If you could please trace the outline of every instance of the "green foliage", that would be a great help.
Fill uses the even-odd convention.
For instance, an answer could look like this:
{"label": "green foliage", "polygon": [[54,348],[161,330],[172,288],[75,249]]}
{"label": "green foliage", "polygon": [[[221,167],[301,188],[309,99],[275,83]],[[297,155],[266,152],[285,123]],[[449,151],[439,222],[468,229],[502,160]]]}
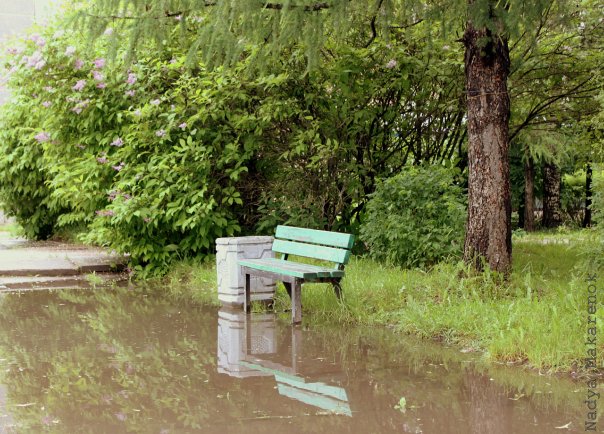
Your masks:
{"label": "green foliage", "polygon": [[440,260],[459,256],[462,248],[466,210],[463,189],[455,184],[455,174],[453,170],[435,166],[408,167],[399,174],[379,184],[367,206],[367,212],[361,230],[361,238],[367,245],[372,257],[397,265],[408,267],[433,265]]}
{"label": "green foliage", "polygon": [[49,174],[43,160],[44,154],[42,145],[34,139],[36,125],[40,118],[39,110],[31,104],[28,98],[15,98],[10,105],[3,107],[0,118],[0,183],[0,207],[10,216],[14,216],[28,238],[37,239],[46,239],[54,233],[57,225],[57,220],[63,210],[52,203],[51,196],[51,191],[46,184]]}
{"label": "green foliage", "polygon": [[460,96],[463,91],[463,67],[457,60],[460,48],[437,42],[427,45],[423,39],[428,29],[419,24],[391,45],[378,39],[368,48],[351,48],[330,44],[329,48],[334,57],[325,63],[326,68],[301,79],[295,79],[295,68],[289,65],[291,85],[283,88],[280,98],[287,100],[289,108],[297,106],[304,117],[294,124],[286,125],[293,130],[288,141],[277,140],[267,156],[275,170],[267,172],[268,187],[262,194],[259,228],[269,229],[279,222],[300,226],[357,232],[359,220],[369,196],[374,191],[377,179],[389,177],[407,164],[440,163],[451,160],[464,141],[463,107]]}
{"label": "green foliage", "polygon": [[109,64],[98,54],[78,45],[73,34],[55,34],[51,27],[12,48],[6,66],[11,69],[10,86],[14,97],[5,107],[4,154],[0,160],[6,169],[2,172],[3,200],[8,211],[17,216],[30,236],[49,236],[56,226],[87,225],[85,241],[107,246],[121,253],[128,253],[137,270],[149,265],[156,272],[164,271],[171,260],[211,252],[215,238],[239,233],[238,215],[244,205],[239,188],[246,178],[249,163],[274,118],[282,115],[270,105],[276,102],[265,93],[280,82],[274,77],[246,80],[235,70],[225,73],[201,69],[190,71],[184,67],[184,57],[177,52],[165,58],[142,58],[127,71],[123,63]]}
{"label": "green foliage", "polygon": [[593,212],[593,220],[595,224],[595,228],[593,232],[593,243],[586,244],[586,252],[589,258],[589,266],[593,273],[594,269],[604,272],[604,169],[600,164],[594,167],[592,208]]}

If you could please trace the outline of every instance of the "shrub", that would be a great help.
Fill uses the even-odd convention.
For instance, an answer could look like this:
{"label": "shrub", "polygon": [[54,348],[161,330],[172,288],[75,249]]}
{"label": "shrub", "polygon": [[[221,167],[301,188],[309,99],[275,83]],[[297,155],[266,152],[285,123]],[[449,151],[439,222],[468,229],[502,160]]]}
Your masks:
{"label": "shrub", "polygon": [[96,52],[79,44],[75,35],[50,28],[19,42],[8,50],[6,65],[10,71],[9,85],[15,97],[3,108],[8,115],[3,134],[5,151],[0,157],[2,166],[11,169],[0,172],[0,191],[7,210],[20,218],[22,225],[37,227],[28,234],[37,237],[50,235],[57,226],[83,225],[87,228],[82,240],[129,254],[134,267],[154,272],[164,272],[171,260],[213,252],[215,238],[240,233],[239,216],[246,205],[240,192],[254,177],[246,175],[260,146],[270,147],[271,127],[277,118],[287,124],[287,116],[299,116],[295,110],[282,111],[277,107],[278,99],[269,93],[283,81],[282,75],[248,79],[238,69],[207,71],[201,66],[193,71],[184,67],[185,57],[176,47],[157,56],[153,49],[142,50],[136,63],[126,65],[119,55],[112,64]]}
{"label": "shrub", "polygon": [[401,173],[380,183],[367,205],[367,211],[361,229],[361,238],[367,245],[372,257],[393,264],[409,267],[421,267],[431,265],[445,258],[458,256],[462,249],[466,211],[464,191],[460,186],[455,184],[455,171],[441,167],[425,166],[427,167],[408,167]]}
{"label": "shrub", "polygon": [[32,239],[47,239],[54,233],[60,213],[65,210],[58,209],[54,206],[51,199],[51,191],[46,185],[49,175],[44,165],[44,158],[43,145],[35,139],[36,131],[34,127],[39,121],[36,110],[33,111],[28,99],[15,99],[3,109],[0,121],[0,180],[0,207],[10,216],[14,216],[24,231],[25,236]]}

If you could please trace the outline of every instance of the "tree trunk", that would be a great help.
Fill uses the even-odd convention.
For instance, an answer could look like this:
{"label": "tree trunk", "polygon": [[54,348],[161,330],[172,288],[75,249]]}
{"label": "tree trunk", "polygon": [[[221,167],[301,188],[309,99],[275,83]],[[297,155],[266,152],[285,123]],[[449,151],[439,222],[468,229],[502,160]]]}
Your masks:
{"label": "tree trunk", "polygon": [[509,50],[507,39],[501,35],[493,35],[486,28],[476,29],[469,21],[464,34],[465,54],[465,67],[468,114],[468,165],[469,169],[468,190],[468,216],[464,255],[465,260],[474,264],[480,270],[486,262],[491,269],[507,274],[511,267],[511,205],[508,128],[510,109],[510,103],[507,88],[507,79],[509,72]]}
{"label": "tree trunk", "polygon": [[546,162],[544,165],[543,179],[544,187],[543,210],[543,226],[547,228],[557,228],[561,223],[561,202],[560,193],[561,177],[559,168],[555,164]]}
{"label": "tree trunk", "polygon": [[592,213],[591,209],[592,203],[592,184],[593,174],[591,164],[589,161],[586,168],[586,178],[585,193],[586,197],[585,204],[585,210],[583,222],[582,226],[585,228],[591,227]]}
{"label": "tree trunk", "polygon": [[533,158],[528,154],[524,164],[525,195],[524,200],[524,231],[531,232],[535,230],[535,224],[534,209],[535,205],[534,188],[535,171]]}

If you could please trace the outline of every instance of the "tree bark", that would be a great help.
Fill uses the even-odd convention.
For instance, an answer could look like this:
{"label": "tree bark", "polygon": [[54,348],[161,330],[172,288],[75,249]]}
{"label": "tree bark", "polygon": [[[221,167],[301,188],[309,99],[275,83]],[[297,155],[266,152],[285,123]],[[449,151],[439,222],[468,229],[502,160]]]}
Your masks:
{"label": "tree bark", "polygon": [[469,21],[464,34],[465,54],[465,67],[468,114],[468,165],[469,169],[468,190],[468,210],[467,231],[464,250],[465,260],[474,264],[477,269],[482,269],[485,263],[493,270],[507,274],[511,267],[511,204],[508,130],[509,126],[510,102],[507,87],[507,81],[510,63],[508,41],[503,35],[493,35],[485,28],[476,29]]}
{"label": "tree bark", "polygon": [[592,203],[592,186],[593,174],[592,167],[589,161],[586,168],[586,177],[585,194],[586,198],[585,203],[585,210],[584,217],[582,225],[585,228],[591,227],[592,217],[592,213],[591,209]]}
{"label": "tree bark", "polygon": [[535,230],[535,223],[534,210],[535,206],[534,185],[535,171],[533,158],[528,154],[524,163],[524,180],[525,184],[524,209],[524,231],[531,232]]}
{"label": "tree bark", "polygon": [[546,162],[544,164],[543,181],[544,187],[543,210],[543,226],[547,228],[557,228],[561,223],[561,200],[560,193],[561,177],[559,168],[555,164]]}

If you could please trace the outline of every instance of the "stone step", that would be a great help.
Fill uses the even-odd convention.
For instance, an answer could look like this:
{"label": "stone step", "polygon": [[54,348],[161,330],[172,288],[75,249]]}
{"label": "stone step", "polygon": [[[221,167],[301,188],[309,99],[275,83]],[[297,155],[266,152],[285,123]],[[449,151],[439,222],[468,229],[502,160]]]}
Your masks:
{"label": "stone step", "polygon": [[73,275],[50,277],[52,276],[6,276],[0,277],[0,292],[5,292],[29,290],[66,289],[79,288],[90,288],[96,286],[105,286],[117,283],[119,284],[127,281],[126,275],[122,273],[104,273],[100,274],[96,274],[93,279],[84,275]]}

